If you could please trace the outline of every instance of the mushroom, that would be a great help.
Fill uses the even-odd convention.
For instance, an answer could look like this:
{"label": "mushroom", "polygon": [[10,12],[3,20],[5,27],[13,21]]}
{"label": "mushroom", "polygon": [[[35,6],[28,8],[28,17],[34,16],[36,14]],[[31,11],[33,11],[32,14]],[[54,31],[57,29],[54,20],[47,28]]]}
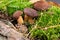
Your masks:
{"label": "mushroom", "polygon": [[23,13],[23,12],[19,10],[15,12],[14,11],[13,18],[18,19],[20,15],[21,16]]}
{"label": "mushroom", "polygon": [[37,17],[38,16],[37,11],[31,8],[26,8],[24,9],[25,19],[29,21],[30,25],[31,24],[35,23],[33,22],[33,18]]}
{"label": "mushroom", "polygon": [[19,10],[17,11],[13,14],[13,18],[15,18],[17,20],[18,24],[22,25],[24,23],[23,20],[22,16],[20,16],[24,13],[23,12]]}
{"label": "mushroom", "polygon": [[42,0],[40,1],[39,1],[35,3],[34,4],[34,8],[37,10],[47,10],[48,9],[50,5],[49,6],[48,2]]}

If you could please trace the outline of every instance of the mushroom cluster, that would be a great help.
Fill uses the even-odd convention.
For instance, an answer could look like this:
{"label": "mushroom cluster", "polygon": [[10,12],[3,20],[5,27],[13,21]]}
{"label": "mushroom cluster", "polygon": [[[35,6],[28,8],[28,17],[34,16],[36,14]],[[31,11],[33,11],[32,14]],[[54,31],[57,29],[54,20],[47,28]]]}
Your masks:
{"label": "mushroom cluster", "polygon": [[[34,23],[33,17],[34,18],[38,16],[38,15],[37,11],[31,8],[25,8],[23,12],[19,10],[15,12],[14,11],[13,18],[15,18],[17,21],[19,25],[20,23],[20,25],[24,23],[24,21],[25,20],[32,24]],[[25,17],[24,15],[24,20],[23,21],[23,17],[21,16],[23,13],[24,11]]]}
{"label": "mushroom cluster", "polygon": [[[13,18],[15,18],[17,20],[17,22],[20,25],[16,27],[19,28],[21,31],[24,32],[24,30],[21,30],[26,28],[27,29],[26,26],[21,26],[24,25],[25,22],[28,22],[29,24],[34,24],[34,19],[35,17],[38,17],[38,13],[37,10],[47,10],[49,8],[50,5],[49,4],[49,3],[43,0],[41,0],[39,1],[39,0],[34,1],[33,6],[34,6],[34,9],[33,8],[29,8],[27,7],[27,8],[24,8],[23,12],[21,10],[19,10],[15,12],[14,11]],[[22,16],[23,14],[24,16]],[[36,10],[35,9],[36,9]],[[25,28],[24,28],[25,27]]]}
{"label": "mushroom cluster", "polygon": [[19,10],[15,12],[14,11],[13,17],[16,19],[18,19],[20,15],[21,16],[23,13],[23,12]]}
{"label": "mushroom cluster", "polygon": [[[24,30],[28,28],[23,24],[26,22],[31,23],[29,24],[34,24],[34,19],[32,19],[38,16],[38,15],[37,11],[35,9],[29,8],[25,8],[23,12],[19,10],[13,13],[13,18],[18,21],[17,22],[18,24],[16,25],[19,25],[15,27],[19,30],[21,31],[19,32],[25,32],[23,31],[27,32]],[[24,15],[24,17],[21,16]],[[24,14],[23,15],[23,13],[24,13]],[[24,25],[24,26],[23,27],[23,25]]]}

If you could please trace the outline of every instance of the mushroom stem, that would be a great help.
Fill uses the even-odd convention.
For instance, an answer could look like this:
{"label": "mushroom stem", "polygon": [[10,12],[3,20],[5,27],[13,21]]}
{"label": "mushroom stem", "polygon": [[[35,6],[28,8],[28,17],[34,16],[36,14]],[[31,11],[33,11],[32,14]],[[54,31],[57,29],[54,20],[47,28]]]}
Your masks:
{"label": "mushroom stem", "polygon": [[24,17],[24,21],[27,22],[27,20],[30,24],[34,24],[34,19],[33,21],[32,17],[25,15]]}
{"label": "mushroom stem", "polygon": [[28,21],[28,17],[29,18],[26,14],[24,17],[24,20],[25,22]]}
{"label": "mushroom stem", "polygon": [[34,21],[30,16],[28,21],[30,24],[34,24]]}
{"label": "mushroom stem", "polygon": [[22,25],[24,22],[22,16],[19,16],[18,21],[17,19],[18,24]]}

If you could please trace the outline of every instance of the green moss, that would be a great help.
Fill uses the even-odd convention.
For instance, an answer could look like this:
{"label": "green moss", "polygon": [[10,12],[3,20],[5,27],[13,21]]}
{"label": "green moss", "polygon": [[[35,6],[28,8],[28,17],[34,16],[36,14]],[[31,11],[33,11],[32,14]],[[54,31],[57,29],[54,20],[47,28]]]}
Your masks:
{"label": "green moss", "polygon": [[[31,33],[31,37],[35,39],[36,38],[40,40],[58,40],[60,36],[60,26],[57,26],[55,27],[55,25],[60,25],[60,8],[53,6],[46,11],[43,11],[41,12],[39,11],[39,14],[40,15],[36,21],[37,26],[36,29],[31,28],[33,29]],[[52,26],[52,28],[50,28]],[[39,28],[41,28],[39,29]],[[53,27],[54,26],[54,27]],[[46,28],[46,29],[45,29]]]}
{"label": "green moss", "polygon": [[[6,9],[7,12],[9,13],[9,15],[12,15],[16,10],[22,10],[23,11],[24,8],[26,8],[26,7],[32,7],[31,2],[29,2],[29,0],[10,0],[8,1],[8,0],[2,0],[0,4],[1,6],[0,6],[0,9],[4,9],[4,10]],[[6,7],[6,8],[5,7]],[[5,8],[5,9],[4,9]]]}
{"label": "green moss", "polygon": [[38,26],[44,27],[48,26],[57,25],[60,23],[60,8],[54,6],[50,8],[48,9],[50,10],[46,11],[40,12],[40,16],[38,18],[36,22],[37,25],[38,23]]}

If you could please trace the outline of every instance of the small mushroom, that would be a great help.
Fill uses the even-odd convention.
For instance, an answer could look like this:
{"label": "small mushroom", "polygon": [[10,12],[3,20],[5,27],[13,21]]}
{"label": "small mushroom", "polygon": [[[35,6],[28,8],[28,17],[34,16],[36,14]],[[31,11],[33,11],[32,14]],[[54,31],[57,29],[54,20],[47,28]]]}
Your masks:
{"label": "small mushroom", "polygon": [[29,22],[29,23],[33,24],[34,22],[33,23],[33,18],[37,17],[38,15],[37,11],[31,8],[25,8],[24,10],[25,18],[27,18]]}
{"label": "small mushroom", "polygon": [[23,14],[23,12],[19,10],[17,11],[13,14],[13,17],[17,20],[18,24],[22,25],[23,23],[23,19],[21,15]]}
{"label": "small mushroom", "polygon": [[15,12],[14,11],[13,18],[18,19],[20,15],[21,16],[23,13],[23,12],[19,10]]}
{"label": "small mushroom", "polygon": [[34,8],[37,10],[47,10],[48,9],[50,5],[49,6],[48,2],[42,0],[40,1],[39,1],[35,3],[34,4]]}

